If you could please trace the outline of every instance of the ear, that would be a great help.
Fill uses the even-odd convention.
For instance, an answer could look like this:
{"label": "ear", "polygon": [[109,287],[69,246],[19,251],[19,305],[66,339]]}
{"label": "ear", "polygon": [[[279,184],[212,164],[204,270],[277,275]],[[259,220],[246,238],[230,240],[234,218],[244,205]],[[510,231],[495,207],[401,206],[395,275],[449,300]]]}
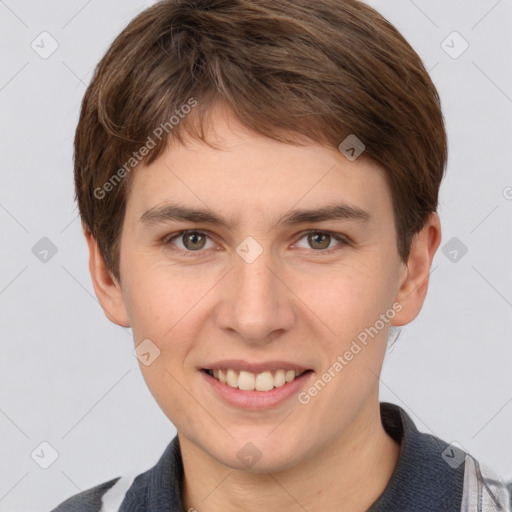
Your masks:
{"label": "ear", "polygon": [[89,249],[89,268],[95,293],[105,314],[110,321],[122,327],[129,327],[130,323],[128,315],[126,310],[120,285],[105,265],[104,261],[95,238],[88,232],[84,229],[84,233]]}
{"label": "ear", "polygon": [[421,310],[427,293],[431,266],[435,254],[441,242],[441,227],[439,217],[436,213],[432,213],[429,217],[423,229],[414,236],[411,247],[411,251],[407,263],[402,263],[402,267],[400,271],[400,280],[399,287],[395,301],[402,305],[402,309],[396,314],[391,324],[395,326],[403,326],[415,319]]}

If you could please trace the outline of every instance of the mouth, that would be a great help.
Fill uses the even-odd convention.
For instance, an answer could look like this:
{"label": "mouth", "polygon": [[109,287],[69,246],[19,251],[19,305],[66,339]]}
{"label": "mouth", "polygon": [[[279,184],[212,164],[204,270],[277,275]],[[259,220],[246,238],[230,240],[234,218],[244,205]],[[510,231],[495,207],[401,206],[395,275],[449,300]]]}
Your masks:
{"label": "mouth", "polygon": [[257,373],[244,370],[238,370],[231,368],[226,368],[210,369],[204,368],[200,370],[227,387],[248,392],[268,392],[284,386],[293,382],[301,376],[312,372],[312,370],[294,369],[286,369],[282,368],[271,370],[267,370]]}

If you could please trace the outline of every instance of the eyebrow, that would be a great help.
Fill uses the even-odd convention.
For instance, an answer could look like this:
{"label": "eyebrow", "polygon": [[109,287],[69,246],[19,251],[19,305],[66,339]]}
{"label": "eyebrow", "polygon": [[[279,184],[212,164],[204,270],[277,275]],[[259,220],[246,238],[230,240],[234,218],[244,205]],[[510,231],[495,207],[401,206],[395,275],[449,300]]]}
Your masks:
{"label": "eyebrow", "polygon": [[[149,209],[143,213],[139,221],[146,226],[152,226],[165,223],[172,221],[186,221],[194,223],[202,223],[221,226],[231,230],[233,226],[237,227],[238,223],[215,213],[208,209],[201,209],[191,208],[175,204],[166,204]],[[317,223],[325,221],[339,220],[346,221],[354,221],[362,223],[367,223],[372,220],[370,214],[358,207],[346,204],[330,204],[323,207],[312,209],[303,209],[293,210],[281,216],[274,225],[278,225],[291,226],[306,223]]]}

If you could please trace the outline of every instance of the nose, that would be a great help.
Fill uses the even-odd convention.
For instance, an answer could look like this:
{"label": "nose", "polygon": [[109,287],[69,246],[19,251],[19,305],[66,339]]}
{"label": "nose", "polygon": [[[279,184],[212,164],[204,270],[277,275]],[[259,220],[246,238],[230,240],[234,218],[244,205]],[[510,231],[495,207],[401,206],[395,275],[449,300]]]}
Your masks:
{"label": "nose", "polygon": [[279,271],[279,267],[272,259],[270,251],[265,251],[254,261],[249,263],[234,253],[233,269],[229,273],[224,283],[224,290],[216,310],[216,321],[219,328],[237,336],[246,343],[254,345],[263,345],[271,342],[284,333],[291,329],[295,321],[295,313],[293,303],[293,294],[286,284],[286,278],[283,273]]}

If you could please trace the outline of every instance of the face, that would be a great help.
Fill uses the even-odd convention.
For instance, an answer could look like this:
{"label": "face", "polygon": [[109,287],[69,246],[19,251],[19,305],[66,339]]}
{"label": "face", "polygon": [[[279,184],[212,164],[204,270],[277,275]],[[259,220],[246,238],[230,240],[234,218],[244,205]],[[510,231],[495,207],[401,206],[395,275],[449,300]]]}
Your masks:
{"label": "face", "polygon": [[404,323],[406,281],[408,274],[397,253],[391,197],[381,169],[363,156],[353,162],[337,151],[314,143],[304,146],[287,145],[246,131],[225,111],[216,112],[209,137],[223,149],[214,149],[198,142],[173,145],[151,165],[138,168],[132,182],[122,233],[120,266],[122,303],[112,316],[125,315],[132,327],[135,344],[145,348],[141,369],[150,391],[183,438],[217,461],[234,468],[248,469],[244,454],[260,459],[252,471],[274,471],[290,468],[327,449],[358,430],[369,409],[378,404],[378,383],[390,326]]}

